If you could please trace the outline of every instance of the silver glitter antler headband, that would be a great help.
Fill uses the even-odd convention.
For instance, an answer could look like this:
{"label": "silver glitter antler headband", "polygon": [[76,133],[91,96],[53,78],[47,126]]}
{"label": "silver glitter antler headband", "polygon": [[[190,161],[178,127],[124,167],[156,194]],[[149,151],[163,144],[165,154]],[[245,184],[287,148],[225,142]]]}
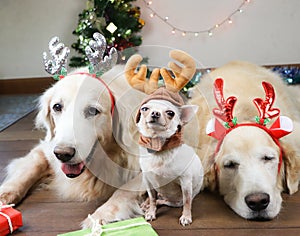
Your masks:
{"label": "silver glitter antler headband", "polygon": [[58,80],[60,75],[61,76],[65,76],[67,72],[66,69],[67,58],[70,52],[69,48],[64,46],[64,44],[59,42],[59,38],[58,37],[54,37],[50,40],[49,45],[49,51],[52,58],[52,60],[47,60],[47,54],[45,51],[43,54],[43,58],[45,69],[49,74],[54,75],[54,78]]}
{"label": "silver glitter antler headband", "polygon": [[[112,68],[116,64],[118,57],[117,51],[113,46],[110,50],[108,55],[103,58],[106,48],[106,41],[103,35],[99,33],[94,33],[93,38],[95,39],[90,41],[89,46],[86,47],[85,51],[90,63],[89,68],[89,73],[97,77],[101,76],[105,72]],[[52,60],[48,60],[46,51],[43,54],[43,58],[45,69],[49,74],[53,75],[54,79],[58,80],[64,78],[67,74],[66,65],[68,56],[70,52],[69,48],[64,46],[64,44],[59,42],[59,37],[53,37],[49,43],[49,50]]]}
{"label": "silver glitter antler headband", "polygon": [[89,44],[90,45],[85,48],[86,57],[87,56],[90,62],[89,68],[89,72],[92,74],[95,72],[96,76],[100,76],[111,68],[116,64],[118,57],[117,50],[113,47],[109,50],[108,56],[103,57],[107,46],[106,41],[104,36],[97,32],[93,34],[93,37],[95,39],[90,41]]}

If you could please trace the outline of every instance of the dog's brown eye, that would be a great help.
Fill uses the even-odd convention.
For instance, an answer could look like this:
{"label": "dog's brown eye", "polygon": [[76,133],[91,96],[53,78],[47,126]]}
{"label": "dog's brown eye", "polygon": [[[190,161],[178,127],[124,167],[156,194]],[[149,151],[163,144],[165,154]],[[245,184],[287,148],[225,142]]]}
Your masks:
{"label": "dog's brown eye", "polygon": [[239,163],[232,161],[226,161],[224,164],[224,168],[229,169],[237,169],[239,165]]}
{"label": "dog's brown eye", "polygon": [[141,111],[145,111],[144,112],[150,109],[147,107],[143,107],[142,106]]}
{"label": "dog's brown eye", "polygon": [[167,115],[171,118],[172,118],[176,115],[175,114],[173,111],[169,110],[165,112],[167,113]]}
{"label": "dog's brown eye", "polygon": [[62,105],[58,103],[53,105],[53,110],[56,112],[61,112],[62,110]]}
{"label": "dog's brown eye", "polygon": [[262,159],[267,162],[268,161],[270,161],[274,159],[276,157],[270,156],[264,156]]}
{"label": "dog's brown eye", "polygon": [[85,116],[88,117],[95,116],[99,114],[100,112],[97,108],[93,107],[88,107],[85,111]]}

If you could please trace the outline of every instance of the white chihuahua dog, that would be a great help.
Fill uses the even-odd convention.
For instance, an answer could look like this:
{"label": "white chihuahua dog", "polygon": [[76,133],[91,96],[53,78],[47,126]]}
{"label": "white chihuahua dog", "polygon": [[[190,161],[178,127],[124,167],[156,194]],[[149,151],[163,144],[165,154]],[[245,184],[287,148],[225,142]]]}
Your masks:
{"label": "white chihuahua dog", "polygon": [[197,111],[199,107],[192,105],[186,105],[178,106],[166,100],[154,99],[143,104],[140,109],[136,120],[140,135],[140,164],[143,174],[144,187],[146,186],[149,197],[148,202],[144,204],[145,216],[145,220],[152,220],[156,219],[156,211],[157,205],[166,205],[174,207],[183,207],[182,215],[179,220],[181,225],[185,226],[192,223],[192,217],[191,210],[193,198],[200,192],[203,180],[203,168],[200,159],[192,148],[182,142],[182,127],[189,122]]}

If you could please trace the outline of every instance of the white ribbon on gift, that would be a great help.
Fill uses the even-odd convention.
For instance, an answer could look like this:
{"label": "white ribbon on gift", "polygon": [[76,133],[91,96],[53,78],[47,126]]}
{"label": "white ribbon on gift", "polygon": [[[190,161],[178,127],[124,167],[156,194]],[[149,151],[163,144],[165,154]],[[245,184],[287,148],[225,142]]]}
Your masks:
{"label": "white ribbon on gift", "polygon": [[91,231],[91,233],[84,235],[87,236],[101,236],[102,234],[103,233],[109,231],[121,230],[133,227],[144,225],[150,225],[151,227],[151,224],[147,222],[143,222],[130,224],[125,226],[121,226],[112,228],[103,229],[101,225],[99,224],[99,220],[97,220],[93,219],[91,215],[89,213],[88,218],[92,221],[93,225]]}
{"label": "white ribbon on gift", "polygon": [[12,206],[15,206],[15,204],[4,205],[0,200],[0,215],[4,216],[7,220],[9,225],[10,231],[11,234],[13,231],[13,226],[11,220],[11,218],[6,214],[2,212],[2,209],[14,207]]}

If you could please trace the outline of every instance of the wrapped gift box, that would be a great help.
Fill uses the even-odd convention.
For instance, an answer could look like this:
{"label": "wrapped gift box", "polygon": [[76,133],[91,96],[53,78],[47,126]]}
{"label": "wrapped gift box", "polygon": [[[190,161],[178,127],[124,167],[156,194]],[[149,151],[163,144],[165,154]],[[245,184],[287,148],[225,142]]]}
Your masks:
{"label": "wrapped gift box", "polygon": [[[106,236],[142,236],[140,235],[149,236],[158,236],[158,234],[157,234],[149,223],[147,223],[143,217],[139,217],[139,218],[130,219],[101,226],[101,228],[100,233],[98,229],[99,234],[97,235]],[[86,236],[91,235],[92,231],[92,229],[86,229],[84,230],[80,230],[63,234],[59,234],[58,236]],[[95,235],[97,234],[92,234]]]}
{"label": "wrapped gift box", "polygon": [[9,234],[13,232],[15,230],[19,228],[23,225],[22,220],[22,216],[20,212],[16,210],[9,206],[5,206],[1,204],[0,205],[0,236],[4,236]]}

